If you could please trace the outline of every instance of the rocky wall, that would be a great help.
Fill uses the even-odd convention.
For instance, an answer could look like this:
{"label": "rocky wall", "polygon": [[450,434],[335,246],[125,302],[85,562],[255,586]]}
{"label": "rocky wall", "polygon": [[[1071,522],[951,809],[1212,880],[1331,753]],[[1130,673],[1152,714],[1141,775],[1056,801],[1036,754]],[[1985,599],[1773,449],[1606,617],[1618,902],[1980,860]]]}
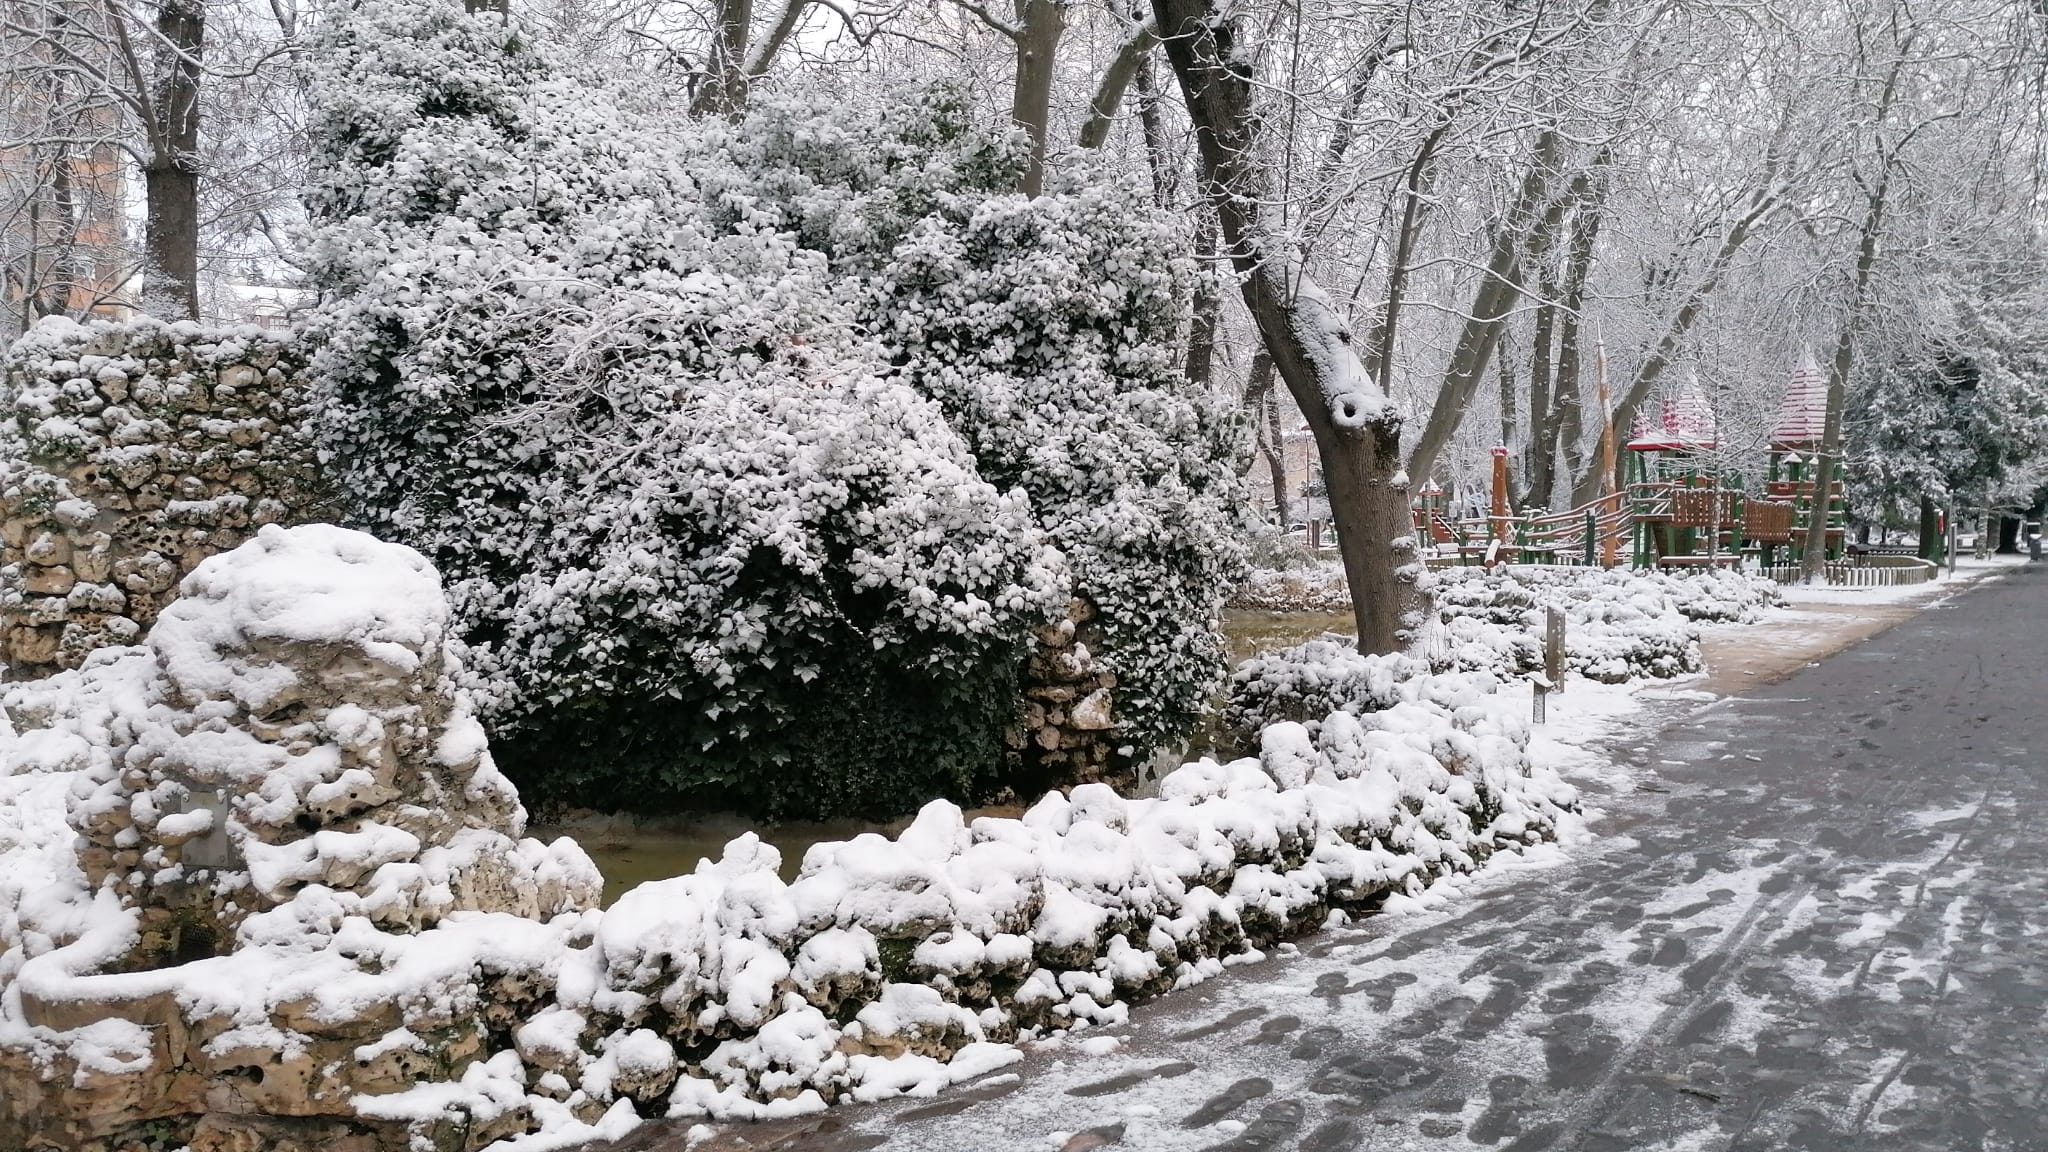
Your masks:
{"label": "rocky wall", "polygon": [[434,570],[415,552],[339,528],[266,528],[239,550],[200,563],[143,645],[102,652],[81,669],[10,689],[4,701],[15,735],[0,782],[17,820],[47,819],[0,850],[0,939],[0,1149],[126,1152],[160,1143],[197,1152],[398,1152],[419,1135],[459,1152],[529,1126],[524,1110],[421,1124],[361,1115],[358,1100],[408,1090],[419,1078],[450,1078],[480,1060],[572,942],[579,917],[595,908],[602,878],[573,841],[527,841],[517,794],[492,765],[482,729],[453,685],[445,606]]}
{"label": "rocky wall", "polygon": [[291,340],[253,328],[220,329],[141,318],[81,325],[59,318],[45,319],[7,350],[0,390],[0,653],[9,679],[23,680],[78,666],[97,648],[134,643],[144,638],[181,579],[207,557],[232,549],[264,524],[308,520],[315,504],[310,454],[295,433],[300,393],[299,367]]}
{"label": "rocky wall", "polygon": [[1023,710],[1019,725],[1008,735],[1008,743],[1028,770],[1021,778],[1041,780],[1048,785],[1068,785],[1095,782],[1124,783],[1113,778],[1117,728],[1114,712],[1115,674],[1092,655],[1091,646],[1101,647],[1094,606],[1086,599],[1074,599],[1064,618],[1037,631],[1035,649],[1025,668],[1022,680]]}

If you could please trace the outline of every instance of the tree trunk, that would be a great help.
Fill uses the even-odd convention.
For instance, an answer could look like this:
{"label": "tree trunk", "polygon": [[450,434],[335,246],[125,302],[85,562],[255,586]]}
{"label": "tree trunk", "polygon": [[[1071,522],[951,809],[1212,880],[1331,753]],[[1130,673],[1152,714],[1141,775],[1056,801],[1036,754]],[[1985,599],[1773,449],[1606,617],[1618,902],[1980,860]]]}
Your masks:
{"label": "tree trunk", "polygon": [[1218,13],[1208,0],[1152,0],[1157,24],[1196,132],[1203,192],[1216,211],[1222,241],[1239,275],[1244,300],[1279,376],[1300,408],[1317,444],[1363,652],[1393,652],[1418,636],[1429,615],[1400,453],[1401,417],[1384,395],[1372,387],[1354,351],[1349,325],[1297,261],[1293,244],[1269,228],[1269,174],[1259,158],[1261,126],[1255,107],[1254,54],[1238,42],[1238,21]]}
{"label": "tree trunk", "polygon": [[1286,483],[1284,441],[1279,415],[1273,361],[1262,348],[1254,352],[1245,385],[1242,409],[1251,422],[1258,452],[1268,468],[1274,504],[1274,521],[1284,529],[1288,522],[1289,502]]}
{"label": "tree trunk", "polygon": [[[1500,444],[1511,447],[1516,437],[1519,422],[1517,408],[1516,380],[1513,361],[1506,348],[1500,348],[1496,357],[1499,384]],[[1504,337],[1499,343],[1505,343]]]}
{"label": "tree trunk", "polygon": [[1940,548],[1940,524],[1938,512],[1931,497],[1924,494],[1920,496],[1916,554],[1921,559],[1932,561],[1938,556]]}
{"label": "tree trunk", "polygon": [[1150,19],[1142,21],[1132,30],[1103,74],[1091,104],[1090,116],[1080,132],[1079,143],[1083,148],[1098,148],[1105,142],[1127,91],[1142,71],[1158,41]]}
{"label": "tree trunk", "polygon": [[150,159],[144,169],[146,201],[145,240],[145,304],[148,311],[167,319],[198,319],[199,161],[199,98],[205,15],[203,0],[164,0],[157,13],[157,75],[153,103],[156,113]]}
{"label": "tree trunk", "polygon": [[1153,56],[1148,53],[1141,61],[1134,81],[1139,95],[1139,114],[1156,203],[1160,208],[1171,208],[1177,198],[1176,159],[1168,141],[1162,116]]}
{"label": "tree trunk", "polygon": [[717,15],[717,32],[713,39],[706,66],[707,76],[691,101],[691,113],[699,115],[733,115],[743,105],[747,83],[744,73],[748,41],[752,22],[752,0],[720,0]]}
{"label": "tree trunk", "polygon": [[1998,514],[1995,519],[1997,524],[1995,551],[1999,554],[2017,554],[2020,550],[2020,529],[2022,521],[2018,518]]}
{"label": "tree trunk", "polygon": [[[1269,470],[1275,509],[1276,523],[1284,530],[1288,525],[1291,506],[1285,457],[1285,440],[1278,391],[1268,386],[1264,404],[1265,434],[1265,456]],[[1272,371],[1270,357],[1265,357],[1266,371],[1269,377]]]}
{"label": "tree trunk", "polygon": [[1013,121],[1024,129],[1029,140],[1029,160],[1018,190],[1031,197],[1042,193],[1051,97],[1058,47],[1065,28],[1065,8],[1063,0],[1019,0],[1020,21],[1016,36],[1017,58],[1011,115]]}
{"label": "tree trunk", "polygon": [[1836,474],[1841,448],[1843,415],[1848,380],[1853,367],[1857,330],[1870,297],[1870,286],[1878,259],[1878,243],[1886,210],[1891,164],[1888,157],[1883,171],[1866,199],[1866,213],[1861,224],[1850,304],[1837,339],[1829,375],[1823,437],[1814,468],[1815,490],[1802,559],[1802,581],[1813,585],[1824,581],[1828,495]]}
{"label": "tree trunk", "polygon": [[1535,311],[1529,362],[1529,415],[1530,433],[1523,470],[1527,485],[1525,500],[1545,507],[1549,506],[1554,480],[1556,437],[1551,381],[1553,369],[1551,359],[1557,309],[1553,303],[1556,293],[1555,281],[1547,273],[1538,285],[1540,300]]}
{"label": "tree trunk", "polygon": [[[1188,380],[1199,388],[1206,388],[1213,379],[1213,364],[1222,303],[1221,285],[1214,266],[1216,226],[1212,214],[1201,212],[1194,245],[1197,267],[1184,372]],[[1269,361],[1267,368],[1269,387],[1271,368]],[[1257,378],[1255,359],[1253,377]]]}
{"label": "tree trunk", "polygon": [[[1802,558],[1802,581],[1811,584],[1824,583],[1826,558],[1825,550],[1829,515],[1829,493],[1835,477],[1835,461],[1840,449],[1843,401],[1846,393],[1846,383],[1854,359],[1854,311],[1861,308],[1859,301],[1839,332],[1830,369],[1822,443],[1814,463],[1814,487]],[[1859,288],[1867,279],[1859,275]]]}
{"label": "tree trunk", "polygon": [[1431,162],[1436,148],[1448,130],[1446,122],[1439,124],[1423,142],[1407,171],[1403,196],[1403,205],[1388,271],[1387,298],[1366,340],[1364,357],[1382,393],[1390,393],[1394,350],[1414,245],[1421,230],[1421,219],[1427,200],[1424,193],[1433,181]]}
{"label": "tree trunk", "polygon": [[[1563,284],[1551,409],[1543,434],[1546,451],[1544,499],[1548,500],[1560,474],[1567,478],[1577,477],[1584,463],[1584,418],[1582,378],[1585,292],[1602,224],[1602,206],[1606,185],[1604,179],[1583,175],[1575,181],[1574,196],[1577,205],[1572,217]],[[1609,158],[1604,150],[1594,164],[1596,172],[1603,169]],[[1566,506],[1585,502],[1568,498]]]}

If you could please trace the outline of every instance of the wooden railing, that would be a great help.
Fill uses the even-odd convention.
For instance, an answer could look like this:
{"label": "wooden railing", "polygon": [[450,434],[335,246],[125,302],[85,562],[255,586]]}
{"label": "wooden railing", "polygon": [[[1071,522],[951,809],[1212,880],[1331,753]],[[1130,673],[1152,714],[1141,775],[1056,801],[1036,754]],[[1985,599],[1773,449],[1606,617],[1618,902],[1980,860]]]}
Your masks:
{"label": "wooden railing", "polygon": [[1460,562],[1482,560],[1489,554],[1499,561],[1580,564],[1601,564],[1612,546],[1621,562],[1626,562],[1626,545],[1633,523],[1629,500],[1618,492],[1567,511],[1498,518],[1487,516],[1451,519],[1440,514],[1433,515],[1425,537],[1431,541],[1438,559],[1448,559],[1452,549]]}

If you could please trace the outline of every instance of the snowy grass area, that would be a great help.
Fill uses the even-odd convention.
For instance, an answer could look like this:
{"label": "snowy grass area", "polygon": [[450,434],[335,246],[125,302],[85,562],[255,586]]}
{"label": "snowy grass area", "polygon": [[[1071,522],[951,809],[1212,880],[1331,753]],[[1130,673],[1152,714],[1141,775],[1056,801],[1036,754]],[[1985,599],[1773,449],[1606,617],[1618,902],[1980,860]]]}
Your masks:
{"label": "snowy grass area", "polygon": [[[1163,777],[1155,798],[1127,799],[1098,784],[1047,795],[1018,819],[967,819],[952,803],[933,801],[903,833],[813,846],[793,882],[781,879],[777,852],[749,833],[690,875],[644,885],[598,912],[587,858],[571,842],[535,843],[453,683],[440,585],[416,553],[332,528],[274,530],[197,570],[146,646],[102,652],[84,670],[13,688],[0,784],[0,1070],[20,1106],[68,1107],[79,1085],[104,1099],[162,1079],[243,1085],[240,1108],[280,1110],[268,1069],[305,1088],[301,1107],[405,1127],[424,1141],[456,1129],[526,1151],[622,1131],[644,1117],[764,1118],[897,1095],[926,1095],[1016,1060],[1015,1040],[1123,1023],[1132,1003],[1211,978],[1294,935],[1427,892],[1434,882],[1556,838],[1573,820],[1578,792],[1530,755],[1525,699],[1489,672],[1435,672],[1419,661],[1385,665],[1381,707],[1265,726],[1254,757],[1191,763]],[[150,950],[165,919],[198,914],[222,932],[199,959]],[[180,1027],[167,1047],[151,1023],[168,1014]]]}

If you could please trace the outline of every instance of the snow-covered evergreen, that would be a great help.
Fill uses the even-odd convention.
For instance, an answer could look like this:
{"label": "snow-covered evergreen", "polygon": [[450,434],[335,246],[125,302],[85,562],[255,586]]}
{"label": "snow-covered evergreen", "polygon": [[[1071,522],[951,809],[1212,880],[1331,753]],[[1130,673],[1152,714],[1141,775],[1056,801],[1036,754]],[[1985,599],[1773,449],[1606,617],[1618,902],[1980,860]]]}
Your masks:
{"label": "snow-covered evergreen", "polygon": [[1172,231],[1119,188],[1080,182],[1036,202],[1002,191],[1017,159],[1007,137],[974,131],[956,97],[923,94],[867,115],[772,103],[742,123],[659,121],[495,20],[469,19],[455,5],[371,2],[329,20],[317,60],[313,271],[325,294],[314,326],[326,395],[318,435],[363,528],[424,550],[444,570],[508,767],[533,796],[646,806],[664,796],[789,811],[904,808],[938,791],[966,797],[993,785],[1031,628],[1077,593],[1097,603],[1126,737],[1140,755],[1191,719],[1223,668],[1213,618],[1237,563],[1225,426],[1183,387],[1170,359],[1183,272]]}
{"label": "snow-covered evergreen", "polygon": [[318,434],[362,525],[427,552],[443,567],[509,761],[539,794],[601,802],[690,791],[793,810],[901,805],[938,790],[966,791],[994,769],[1027,631],[1063,602],[1065,578],[1020,498],[977,478],[972,456],[935,406],[889,375],[823,256],[768,226],[776,216],[730,181],[713,197],[696,174],[726,163],[716,134],[675,133],[639,118],[553,66],[514,29],[467,18],[455,6],[368,3],[329,22],[320,52],[315,274],[327,291],[317,325],[325,403]]}

